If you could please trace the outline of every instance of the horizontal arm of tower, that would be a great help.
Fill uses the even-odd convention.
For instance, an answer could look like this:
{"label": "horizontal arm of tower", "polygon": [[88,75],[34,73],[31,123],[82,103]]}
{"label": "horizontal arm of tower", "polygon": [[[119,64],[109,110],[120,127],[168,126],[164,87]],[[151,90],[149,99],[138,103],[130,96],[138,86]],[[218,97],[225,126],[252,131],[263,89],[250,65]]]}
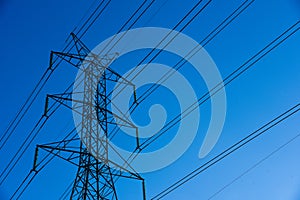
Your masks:
{"label": "horizontal arm of tower", "polygon": [[[68,145],[71,150],[76,150],[79,148],[77,147],[80,143],[80,140],[76,131],[76,128],[73,128],[61,141],[49,143],[48,144],[38,145],[36,147],[34,158],[33,170],[36,171],[38,171],[50,162],[55,156],[59,155],[60,152],[56,151],[54,151],[58,149],[54,149],[56,148],[66,148]],[[41,154],[41,149],[45,150],[46,149],[47,149],[47,154],[43,153],[44,151]],[[44,149],[41,147],[47,147],[45,146],[53,148],[52,149],[44,148]]]}
{"label": "horizontal arm of tower", "polygon": [[47,116],[48,114],[48,112],[50,108],[49,109],[50,105],[49,107],[50,99],[51,99],[60,104],[63,105],[68,108],[72,109],[73,108],[64,101],[68,101],[71,100],[71,99],[65,96],[66,97],[62,96],[48,95],[46,97],[44,112],[44,116]]}
{"label": "horizontal arm of tower", "polygon": [[56,56],[62,59],[70,64],[75,67],[79,69],[82,63],[87,55],[82,55],[70,53],[57,52],[51,51],[50,60],[50,69],[52,69],[53,63],[54,65],[53,60],[55,57]]}
{"label": "horizontal arm of tower", "polygon": [[89,153],[81,152],[78,146],[78,150],[75,150],[75,148],[73,148],[60,147],[41,145],[37,145],[37,149],[41,149],[57,157],[69,162],[70,163],[74,165],[79,166],[77,160],[80,156],[82,154],[87,154]]}

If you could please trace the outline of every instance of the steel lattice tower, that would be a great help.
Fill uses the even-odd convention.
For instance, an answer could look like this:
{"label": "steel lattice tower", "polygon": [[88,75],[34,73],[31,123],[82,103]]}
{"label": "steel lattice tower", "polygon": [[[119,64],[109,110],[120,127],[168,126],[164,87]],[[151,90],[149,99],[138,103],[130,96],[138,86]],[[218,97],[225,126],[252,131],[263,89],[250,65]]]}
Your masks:
{"label": "steel lattice tower", "polygon": [[[116,130],[116,126],[125,126],[135,129],[137,135],[136,148],[139,148],[139,142],[137,128],[123,116],[116,115],[109,110],[110,99],[107,85],[109,81],[116,82],[121,79],[123,83],[133,88],[135,100],[136,99],[135,90],[135,86],[107,66],[114,60],[116,54],[106,55],[100,58],[92,54],[88,48],[73,34],[71,34],[73,39],[76,51],[72,53],[55,52],[51,52],[50,61],[50,68],[54,58],[62,59],[72,65],[79,69],[85,64],[83,81],[84,83],[84,93],[83,100],[74,99],[73,93],[65,93],[53,95],[47,95],[45,109],[45,115],[47,115],[50,99],[71,108],[68,102],[73,102],[73,110],[78,107],[82,116],[82,122],[80,125],[80,140],[78,137],[66,138],[62,141],[41,145],[37,145],[33,170],[36,170],[39,162],[38,153],[41,149],[63,159],[77,166],[78,170],[74,181],[70,198],[75,200],[98,199],[117,200],[118,198],[115,183],[120,177],[134,179],[141,181],[142,187],[143,199],[146,200],[144,180],[134,169],[130,168],[130,164],[126,162],[127,166],[121,166],[111,161],[109,158],[108,148],[109,144],[108,139],[113,130]],[[95,65],[98,65],[95,71]],[[97,80],[97,82],[92,81]]]}

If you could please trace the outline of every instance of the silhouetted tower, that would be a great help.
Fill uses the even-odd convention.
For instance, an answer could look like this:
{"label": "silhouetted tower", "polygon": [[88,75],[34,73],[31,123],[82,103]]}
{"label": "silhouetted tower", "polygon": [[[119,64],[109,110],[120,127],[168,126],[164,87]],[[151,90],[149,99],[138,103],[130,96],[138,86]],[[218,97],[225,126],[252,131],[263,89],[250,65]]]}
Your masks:
{"label": "silhouetted tower", "polygon": [[[98,55],[93,55],[89,49],[73,34],[71,34],[73,39],[76,51],[73,53],[51,52],[50,61],[50,68],[54,59],[62,59],[80,70],[83,70],[83,77],[79,77],[83,83],[82,99],[75,99],[71,92],[53,95],[47,95],[45,110],[45,115],[47,115],[50,100],[53,100],[73,109],[73,112],[77,112],[81,114],[81,124],[76,125],[79,131],[80,139],[76,135],[68,134],[64,140],[57,142],[41,145],[37,145],[33,170],[36,170],[39,161],[38,156],[39,150],[44,150],[73,164],[78,167],[76,177],[74,181],[70,198],[75,200],[96,199],[106,199],[117,200],[118,196],[115,185],[115,182],[121,177],[140,180],[142,184],[143,199],[146,200],[145,191],[145,187],[143,178],[131,168],[129,163],[124,159],[125,166],[121,166],[110,160],[108,138],[113,137],[118,130],[118,126],[124,126],[135,129],[137,135],[135,148],[139,148],[138,130],[125,116],[119,116],[113,113],[110,109],[111,99],[111,91],[109,91],[107,85],[110,81],[114,82],[121,81],[121,83],[133,88],[134,96],[136,100],[135,90],[135,86],[130,82],[108,67],[114,59],[117,54],[108,54],[102,57],[98,57]],[[73,106],[69,105],[73,102]]]}

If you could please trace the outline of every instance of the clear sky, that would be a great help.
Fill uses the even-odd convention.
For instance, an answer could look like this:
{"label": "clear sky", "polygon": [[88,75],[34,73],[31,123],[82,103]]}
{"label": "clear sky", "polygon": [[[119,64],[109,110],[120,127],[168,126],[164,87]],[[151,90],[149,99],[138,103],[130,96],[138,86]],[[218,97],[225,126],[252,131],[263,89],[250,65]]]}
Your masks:
{"label": "clear sky", "polygon": [[[172,165],[158,171],[142,174],[146,181],[146,190],[148,199],[153,197],[174,182],[212,158],[226,148],[300,102],[300,79],[299,57],[300,38],[298,32],[263,58],[250,69],[226,87],[227,101],[227,113],[224,128],[217,144],[207,157],[199,160],[198,153],[208,126],[211,114],[209,101],[200,106],[201,120],[196,138],[186,153]],[[53,0],[30,0],[26,1],[8,0],[0,0],[0,40],[1,48],[0,87],[1,93],[0,116],[0,136],[1,136],[28,96],[47,67],[51,50],[60,51],[65,45],[65,40],[77,24],[81,25],[81,18],[89,13],[97,6],[91,1]],[[297,138],[264,161],[260,162],[279,147],[300,133],[299,123],[300,112],[267,132],[239,150],[210,168],[168,195],[164,199],[205,199],[236,200],[261,199],[296,200],[300,199],[300,167],[299,152],[300,138]],[[300,19],[300,2],[296,0],[256,0],[236,19],[209,43],[204,47],[216,63],[223,79],[228,75]],[[25,117],[6,144],[0,151],[0,172],[2,172],[43,112],[46,94],[61,93],[74,80],[77,70],[64,63],[52,76]],[[0,199],[8,199],[32,167],[35,145],[57,141],[65,136],[73,126],[71,111],[62,107],[49,121],[5,181],[0,187]],[[20,199],[58,199],[75,177],[76,167],[57,158],[40,172]],[[82,39],[90,49],[109,37],[115,34],[142,2],[138,0],[113,0]],[[157,27],[172,28],[196,4],[196,0],[181,1],[177,0],[157,0],[133,27]],[[213,0],[207,7],[183,32],[198,42],[202,40],[220,23],[244,1],[237,0]],[[160,103],[166,107],[169,121],[180,111],[175,97],[169,91],[161,88],[146,100],[133,116],[137,123],[144,125],[151,121],[145,112],[154,103]],[[198,98],[207,92],[203,79],[199,76],[194,76],[192,67],[186,64],[180,71],[192,85]],[[118,185],[121,199],[141,199],[139,183],[123,180]],[[138,51],[117,62],[114,69],[123,74],[135,65],[142,57],[144,51]],[[168,54],[164,54],[154,61],[172,66],[179,58]],[[155,147],[162,146],[176,134],[176,126],[163,141],[158,141]],[[141,94],[146,88],[138,90]]]}

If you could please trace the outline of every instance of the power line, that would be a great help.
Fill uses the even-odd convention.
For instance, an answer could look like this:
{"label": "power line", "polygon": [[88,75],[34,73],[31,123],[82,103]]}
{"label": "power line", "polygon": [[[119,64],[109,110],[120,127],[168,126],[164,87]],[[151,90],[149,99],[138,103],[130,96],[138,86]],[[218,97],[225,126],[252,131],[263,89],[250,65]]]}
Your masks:
{"label": "power line", "polygon": [[[6,131],[4,135],[8,134],[8,137],[5,139],[5,142],[2,144],[2,146],[0,147],[0,151],[2,148],[14,132],[17,126],[18,126],[22,119],[23,119],[26,113],[26,114],[45,85],[50,78],[50,77],[54,70],[58,67],[59,64],[62,62],[62,58],[60,61],[55,67],[51,69],[51,63],[50,66],[47,69],[45,73],[32,92],[29,96],[16,117],[15,117],[15,119],[12,121],[13,123],[10,123],[10,126],[7,128],[7,132]],[[0,178],[2,178],[2,180],[0,181],[0,186],[6,179],[8,177],[12,170],[14,169],[18,161],[21,159],[27,149],[28,149],[31,144],[38,134],[43,126],[45,125],[46,121],[48,120],[48,117],[42,116],[40,119],[26,138],[22,145],[19,147],[19,149],[12,158],[8,165],[4,168],[4,170],[1,172]],[[33,98],[13,128],[11,132],[8,133],[8,130],[9,130],[17,119],[18,117],[20,112],[21,113],[28,103],[29,102],[33,94],[36,92],[35,96]],[[100,15],[103,13],[104,9],[102,9],[94,19],[92,23],[94,23],[95,19],[98,19]],[[95,10],[92,15],[95,15],[96,12],[98,11],[104,1],[100,3],[99,6]],[[65,51],[70,45],[73,42],[71,40],[64,49],[63,51]],[[41,127],[38,130],[35,134],[33,134],[35,130],[39,126],[40,123],[42,123]],[[82,27],[86,26],[88,21],[92,19],[89,17]],[[87,31],[90,28],[90,26],[85,29],[85,32],[83,34],[81,34],[81,38]],[[44,78],[47,77],[41,85],[41,86],[38,85],[41,83]],[[60,105],[54,110],[54,112],[50,114],[53,114],[58,108]],[[70,89],[72,86],[73,83],[67,88]],[[50,74],[48,76],[44,75],[47,74],[50,71]],[[75,44],[70,49],[68,52],[75,46]],[[22,148],[25,147],[24,150],[21,152]],[[8,170],[8,172],[6,173],[6,175],[4,176],[5,172]],[[57,61],[58,58],[54,61],[54,63]],[[36,89],[39,88],[39,90],[36,92]],[[10,166],[13,166],[8,170],[8,169]],[[25,145],[29,141],[29,143],[26,145],[26,148]],[[21,154],[19,156],[18,155],[21,152]],[[32,138],[30,139],[31,136],[33,136]],[[108,3],[106,4],[107,7]],[[4,138],[3,136],[1,139]],[[16,159],[17,156],[19,157]],[[81,28],[80,30],[82,30]],[[107,1],[110,2],[110,1]],[[53,105],[54,106],[55,104]]]}
{"label": "power line", "polygon": [[[2,185],[4,181],[5,181],[12,171],[16,166],[19,161],[23,156],[27,150],[30,146],[30,145],[40,132],[48,120],[49,118],[45,116],[42,116],[38,121],[34,127],[31,131],[29,135],[28,135],[23,143],[23,144],[18,150],[1,173],[0,178],[1,178],[0,185]],[[58,105],[54,110],[54,111],[49,114],[49,117],[57,110],[60,105]]]}
{"label": "power line", "polygon": [[[28,180],[33,173],[36,174],[44,168],[48,163],[52,161],[55,156],[53,154],[50,158],[51,153],[47,153],[49,154],[45,155],[43,159],[41,159],[40,163],[35,165],[35,170],[30,170],[29,174],[25,177],[21,183],[17,188],[13,194],[10,198],[11,199],[13,199],[18,193],[21,189],[20,195],[19,193],[18,198],[21,196],[28,187],[32,181],[33,180],[28,181]],[[75,135],[70,138],[72,139],[76,139],[74,138],[78,137],[76,133],[76,128],[73,128],[64,138],[63,140],[67,140],[71,135],[75,133]],[[57,142],[57,147],[61,144],[64,142],[59,142],[58,144]],[[38,169],[36,168],[41,167]],[[33,176],[32,180],[34,178]],[[26,184],[25,186],[23,185]]]}
{"label": "power line", "polygon": [[[168,41],[166,45],[165,45],[151,58],[149,62],[147,62],[148,64],[144,65],[129,81],[131,82],[144,70],[148,67],[149,64],[150,63],[157,57],[158,57],[163,50],[170,44],[172,43],[172,42],[179,34],[181,32],[188,27],[188,25],[192,23],[195,18],[213,1],[211,0],[210,0],[204,4],[191,18],[188,22],[184,24],[182,28],[176,33],[174,37],[173,37]],[[203,0],[200,0],[195,4],[181,20],[177,23],[161,41],[137,64],[137,66],[141,65],[163,42],[169,37],[171,33],[181,25],[184,21],[185,20],[200,6]],[[125,77],[126,79],[138,68],[135,68],[129,72]],[[116,95],[116,96],[120,94],[126,87],[125,85],[122,89],[120,89]],[[118,84],[115,89],[116,89],[120,86]],[[111,95],[111,94],[112,93],[108,94]]]}
{"label": "power line", "polygon": [[[61,102],[55,101],[48,109],[47,114],[42,115],[40,119],[33,128],[22,144],[14,155],[4,169],[0,175],[0,185],[6,180],[19,161],[23,156],[30,146],[34,140],[38,135],[48,120],[58,109],[62,104],[63,106],[63,102]],[[73,86],[74,82],[72,82],[67,88],[64,92],[64,93],[68,93],[68,92]],[[79,86],[77,86],[72,89],[76,89]],[[53,109],[52,113],[50,111]],[[36,128],[38,130],[35,132]],[[55,105],[58,104],[57,106]]]}
{"label": "power line", "polygon": [[[273,50],[297,32],[300,28],[298,26],[300,21],[298,21],[281,34],[267,45],[261,50],[249,59],[242,65],[235,70],[228,76],[224,80],[225,83],[220,83],[215,86],[212,90],[208,92],[200,98],[193,104],[183,111],[184,116],[180,114],[171,120],[157,133],[147,139],[141,144],[139,149],[135,150],[127,160],[130,164],[134,160],[139,153],[147,147],[154,142],[178,123],[187,116],[194,110],[193,106],[201,105],[208,100],[212,96],[216,94],[224,87],[230,83],[241,75],[255,64]],[[229,80],[226,83],[225,80]],[[209,96],[210,92],[212,94]],[[267,48],[272,47],[269,49]]]}
{"label": "power line", "polygon": [[[102,0],[98,5],[94,11],[89,16],[87,19],[79,29],[80,30],[78,30],[76,35],[78,35],[83,29],[87,24],[94,16],[101,7],[105,1],[106,0]],[[90,7],[87,12],[80,21],[79,23],[83,21],[83,19],[87,16],[88,12],[92,9],[92,6],[99,0],[95,0]],[[75,34],[75,32],[77,28],[77,26],[73,29],[72,33],[73,31]],[[102,13],[103,11],[98,12],[101,13],[100,16]],[[70,36],[70,34],[68,38],[69,40]],[[97,17],[94,18],[97,19]]]}
{"label": "power line", "polygon": [[73,180],[67,187],[63,193],[59,198],[59,200],[63,200],[67,198],[70,194],[72,189],[73,184]]}
{"label": "power line", "polygon": [[298,134],[292,138],[277,148],[265,157],[258,162],[256,163],[244,172],[231,181],[216,192],[211,196],[208,198],[211,199],[222,192],[223,191],[248,173],[256,168],[264,162],[280,151],[282,150],[290,144],[300,137],[300,134]]}
{"label": "power line", "polygon": [[[38,121],[28,135],[9,162],[1,173],[0,176],[0,185],[2,185],[4,181],[5,181],[12,171],[16,166],[19,161],[23,156],[34,140],[38,135],[48,120],[58,109],[61,105],[62,104],[58,104],[56,107],[57,102],[54,102],[50,107],[48,111],[50,113],[46,116],[47,115],[42,115]],[[69,87],[64,91],[66,92],[72,88],[73,84],[73,83],[69,85]],[[52,108],[53,110],[54,111],[50,112]]]}
{"label": "power line", "polygon": [[[69,147],[64,143],[63,147],[59,148],[55,148],[51,145],[39,145],[39,147],[48,151],[50,148],[56,151],[70,152],[76,154],[75,158],[79,158],[79,163],[77,164],[73,162],[73,158],[69,156],[65,158],[57,154],[57,156],[62,158],[79,167],[78,169],[72,192],[71,197],[78,198],[92,198],[96,197],[96,199],[110,197],[117,199],[117,195],[114,184],[113,177],[120,176],[137,180],[144,181],[136,172],[125,170],[129,175],[124,176],[118,172],[114,173],[111,169],[113,169],[110,164],[118,168],[122,167],[109,160],[107,161],[111,164],[102,161],[102,159],[107,159],[104,147],[105,140],[102,140],[101,144],[98,144],[99,140],[93,141],[87,137],[87,140],[81,141],[79,150],[73,150],[72,146]],[[109,119],[113,113],[107,111],[107,106],[105,93],[106,89],[106,82],[107,78],[103,76],[103,79],[97,80],[94,82],[90,82],[90,75],[85,74],[84,78],[85,84],[90,84],[94,83],[97,84],[97,88],[102,87],[96,91],[101,94],[97,94],[97,102],[104,107],[96,107],[97,114],[95,117],[99,122],[101,127],[105,127],[104,132],[105,134],[108,130],[106,118],[108,114]],[[101,137],[105,137],[105,135],[99,135],[99,129],[89,122],[90,117],[87,121],[83,122],[83,134],[95,133]],[[91,155],[83,144],[87,145],[84,141],[86,141],[90,144],[94,143],[93,147],[97,148],[98,153],[98,148],[102,148],[101,156],[106,156],[104,157],[100,157],[100,161]],[[87,104],[79,100],[78,103],[83,104],[80,107],[90,113],[94,113],[94,108],[92,104]],[[81,41],[78,49],[83,49],[84,54],[83,57],[87,56],[89,52],[85,50],[85,45]],[[66,94],[60,94],[57,98],[72,100],[74,99],[67,97],[63,96]],[[111,74],[107,75],[114,78],[108,80],[116,80],[116,77],[119,77],[118,74]],[[113,58],[108,56],[106,63],[110,63]],[[143,188],[143,197],[145,200],[145,191]],[[106,64],[103,64],[103,70],[105,70]],[[89,85],[84,87],[90,88]],[[84,177],[81,175],[85,174]],[[102,181],[99,182],[100,178]]]}
{"label": "power line", "polygon": [[[125,28],[125,26],[130,20],[131,18],[132,20],[132,16],[127,22],[121,29],[120,32],[124,26]],[[136,21],[131,25],[135,25],[133,24],[138,20],[134,20]],[[146,11],[144,10],[142,14]],[[26,186],[24,190],[28,187]],[[147,7],[147,8],[148,9],[150,6]],[[134,13],[134,14],[135,15],[137,12]],[[152,4],[154,2],[153,0]],[[141,7],[138,9],[139,10]],[[29,182],[28,184],[30,184]],[[145,2],[146,2],[146,1],[145,0]],[[151,4],[150,3],[150,5],[151,5]],[[140,14],[140,16],[141,16],[141,15]],[[31,182],[31,181],[30,180],[30,182]]]}
{"label": "power line", "polygon": [[[99,53],[101,55],[108,46],[113,42],[116,37],[117,34],[121,33],[123,30],[129,23],[134,17],[143,7],[146,4],[147,0],[145,0],[134,12],[130,17],[121,27],[117,32],[111,39],[103,48]],[[146,6],[146,7],[131,24],[128,28],[122,35],[112,46],[105,54],[109,54],[114,46],[116,46],[123,37],[127,34],[128,30],[130,30],[148,9],[152,6],[155,1],[153,0]]]}
{"label": "power line", "polygon": [[[250,1],[247,5],[248,0],[246,0],[227,17],[214,29],[201,41],[199,45],[196,46],[183,58],[171,69],[166,73],[155,83],[151,85],[149,89],[139,96],[136,101],[140,104],[161,86],[161,84],[167,80],[186,63],[190,59],[199,51],[203,48],[219,34],[242,13],[254,2],[254,0]],[[129,113],[125,113],[128,114],[132,114],[137,107],[138,106],[133,106],[129,108]],[[117,127],[116,126],[114,133],[113,132],[111,138],[113,138],[117,131]],[[178,65],[183,61],[185,62],[181,64],[182,65]],[[175,71],[171,70],[175,68]],[[201,46],[202,42],[204,44]],[[132,104],[135,105],[137,104]]]}
{"label": "power line", "polygon": [[[261,50],[249,59],[242,65],[228,76],[224,79],[225,84],[220,83],[216,85],[213,89],[204,95],[193,104],[189,107],[182,113],[184,114],[181,118],[181,113],[169,122],[163,127],[162,131],[149,138],[143,143],[140,146],[140,148],[134,151],[127,161],[131,160],[132,162],[138,154],[144,149],[160,137],[178,123],[184,118],[190,114],[195,108],[192,107],[197,104],[201,105],[205,102],[212,96],[216,94],[221,89],[230,83],[259,61],[261,59],[281,44],[287,39],[294,34],[300,29],[298,28],[300,27],[296,28],[299,23],[299,21],[290,27],[271,42]],[[267,48],[271,47],[270,49],[265,52],[264,52]],[[212,92],[211,96],[208,95]],[[283,37],[282,41],[280,39]],[[289,34],[287,33],[292,32]],[[285,37],[283,36],[288,35]],[[274,45],[273,47],[270,46]],[[250,64],[247,66],[245,65]]]}
{"label": "power line", "polygon": [[[14,119],[9,125],[9,126],[2,137],[1,136],[0,143],[6,137],[6,139],[0,147],[0,151],[2,149],[17,127],[30,108],[41,91],[47,82],[50,78],[50,77],[53,72],[61,62],[63,60],[61,60],[53,70],[52,68],[52,70],[48,67],[45,73],[42,77],[38,84],[37,84],[35,89],[32,92],[22,107],[17,115]],[[90,24],[85,30],[79,37],[79,39],[83,37],[86,33],[87,31],[95,22],[107,7],[109,5],[110,1],[111,0],[109,0],[102,9],[93,20]],[[101,7],[104,1],[102,1],[97,7],[87,20],[82,26],[79,30],[78,33],[80,33],[87,24],[93,17]],[[30,100],[31,96],[36,92],[36,93],[36,94],[29,105],[25,110],[20,118],[9,134],[8,133],[8,132],[11,127],[17,119],[22,111],[23,111],[25,107]],[[123,28],[127,25],[137,12],[147,1],[147,0],[144,1],[144,2],[127,21],[121,28],[118,32],[121,32]],[[131,28],[137,21],[154,2],[154,0],[147,6],[147,8],[139,16],[135,21],[130,27]],[[44,79],[49,71],[50,71],[50,73],[47,77],[46,79],[40,87],[40,88],[37,92],[36,91],[43,79]],[[63,51],[64,52],[67,47],[71,44],[71,41]],[[71,48],[71,50],[74,46],[74,44]],[[8,138],[5,136],[7,135],[8,134]]]}
{"label": "power line", "polygon": [[[206,7],[210,4],[212,0],[209,0],[205,5],[200,8],[189,21],[185,24],[184,25],[174,37],[169,40],[165,46],[161,48],[159,52],[155,54],[153,58],[147,63],[149,64],[144,65],[140,71],[135,74],[135,76],[130,79],[130,83],[131,82],[144,70],[145,70],[148,65],[171,43],[179,34],[179,32],[183,31]],[[142,64],[155,50],[157,48],[164,42],[175,29],[179,27],[184,20],[188,18],[190,14],[197,9],[201,4],[202,0],[200,0],[190,9],[180,21],[176,23],[176,24],[169,32],[156,46],[156,47],[151,50],[137,65],[138,66]],[[135,68],[127,74],[125,78],[127,78],[134,72],[136,68]],[[115,96],[115,97],[121,93],[126,87],[125,85],[123,88],[121,88]],[[111,137],[114,137],[117,131],[117,127],[114,128],[116,129],[114,129]],[[118,84],[115,89],[116,90],[119,86]],[[165,5],[166,4],[162,4],[161,6]],[[112,92],[108,95],[110,96]],[[113,96],[112,101],[114,98]]]}
{"label": "power line", "polygon": [[[0,140],[0,150],[2,149],[13,134],[20,123],[29,110],[48,81],[55,70],[61,62],[63,60],[60,60],[58,64],[57,63],[55,67],[51,68],[52,67],[50,64],[34,88],[27,98],[25,102],[21,107],[17,114],[11,121],[5,131]],[[102,1],[92,14],[87,20],[81,27],[79,31],[83,30],[83,29],[88,23],[91,19],[94,14],[99,10],[101,6],[104,1]],[[72,43],[72,41],[70,41],[64,48],[62,51],[65,52]],[[94,23],[95,19],[98,19],[101,14],[102,14],[104,10],[102,9],[94,19],[92,23]],[[87,32],[90,27],[90,26],[85,29],[85,30],[83,34],[81,34],[81,38]],[[72,48],[73,50],[74,45],[67,51],[70,52]],[[58,58],[52,63],[54,64],[57,60]],[[4,142],[1,144],[2,140]]]}
{"label": "power line", "polygon": [[[291,34],[286,37],[285,39],[278,43],[272,48],[256,60],[249,65],[251,66],[245,67],[247,68],[243,70],[242,69],[240,73],[239,70],[233,72],[233,76],[229,75],[228,81],[224,86],[228,84],[243,73],[244,72],[253,65],[259,60],[272,50],[282,43],[286,39],[295,33],[299,28]],[[201,100],[197,100],[199,101],[195,103],[198,103],[200,105],[206,101],[206,100],[210,98],[211,97],[208,97],[202,101]],[[211,90],[214,92],[213,95],[217,93],[217,92],[221,89],[217,87],[220,85],[217,85],[214,89],[217,91]],[[154,142],[156,139],[152,141],[144,146],[143,149],[147,147],[150,143]],[[150,60],[152,61],[156,58],[154,57]],[[187,116],[190,112],[189,112],[183,116]],[[208,5],[209,1],[206,5]],[[91,22],[94,23],[95,21]],[[280,35],[279,39],[281,37]],[[250,61],[252,59],[251,57]],[[246,64],[248,64],[247,61]],[[227,79],[226,77],[225,81]],[[192,107],[194,105],[193,103]],[[192,109],[191,113],[193,111]],[[202,11],[201,9],[200,12]],[[256,57],[255,55],[254,58]]]}
{"label": "power line", "polygon": [[253,132],[248,135],[213,158],[207,162],[186,175],[164,190],[158,194],[154,196],[151,200],[161,199],[170,193],[178,188],[209,168],[222,160],[231,154],[256,138],[260,136],[264,133],[295,114],[300,110],[300,104],[297,104],[272,120]]}
{"label": "power line", "polygon": [[[204,7],[204,8],[200,9],[202,10],[198,11],[197,15],[196,15],[192,18],[193,19],[188,22],[190,23],[187,23],[184,27],[184,28],[187,27],[188,24],[191,23],[191,22],[203,9],[209,4],[207,3]],[[6,178],[14,167],[16,163],[15,163],[11,169],[10,169],[8,174],[6,176],[4,180],[6,179]],[[5,172],[7,169],[7,168],[3,171]],[[193,10],[188,13],[190,14]],[[92,24],[94,22],[93,20]],[[188,16],[187,14],[186,17]],[[178,24],[179,25],[181,22]],[[17,160],[19,160],[18,158]]]}
{"label": "power line", "polygon": [[[255,0],[253,0],[248,3],[248,0],[246,0],[227,17],[214,29],[196,46],[184,57],[178,62],[174,65],[173,69],[175,69],[175,71],[171,69],[158,80],[155,84],[151,85],[151,87],[137,99],[137,102],[141,103],[142,102],[152,94],[155,90],[161,86],[161,83],[163,83],[167,80],[177,71],[182,67],[198,52],[202,49],[219,34],[223,30],[247,9],[254,1]],[[133,112],[133,110],[137,107],[132,107],[131,112]]]}
{"label": "power line", "polygon": [[[291,30],[298,25],[298,22],[295,24],[277,38],[264,48],[255,55],[249,59],[246,63],[236,70],[225,79],[225,81],[228,80],[225,85],[229,84],[230,82],[234,80],[252,66],[256,63],[266,55],[282,43],[288,38],[298,31],[300,29],[298,28],[291,33],[280,41],[278,42],[278,41],[279,40]],[[221,89],[217,87],[220,85],[218,85],[213,89],[217,91],[212,91],[214,92],[213,95],[217,93],[217,92]],[[275,43],[276,42],[277,42],[279,43],[276,44],[264,53],[265,50]],[[248,66],[243,69],[243,67],[247,65],[249,63],[250,63],[249,66]],[[202,103],[206,101],[209,98],[206,98]],[[201,99],[197,101],[201,103]],[[146,146],[142,148],[143,150]],[[150,142],[151,143],[154,141]]]}
{"label": "power line", "polygon": [[[24,150],[18,158],[14,163],[4,178],[1,182],[2,183],[7,177],[11,172],[12,170],[16,165],[19,160],[23,155],[27,149],[27,148],[24,149]],[[134,13],[121,28],[120,31],[125,27],[141,8],[146,2],[146,0]],[[132,27],[137,21],[140,18],[142,14],[144,14],[146,10],[150,8],[154,1],[152,1],[142,13],[135,21],[131,26]],[[0,177],[2,177],[7,170],[10,165],[13,162],[10,162],[2,173]],[[25,147],[30,147],[29,146],[32,142],[34,138],[35,138],[39,131],[34,135],[34,136],[27,146]],[[32,134],[32,132],[24,142],[22,146],[20,148],[22,148]],[[74,83],[72,83],[65,92],[69,89],[70,89],[73,84]],[[17,154],[13,157],[12,161],[16,158]],[[95,21],[96,20],[93,20],[93,24]],[[17,153],[20,152],[20,149],[19,150]],[[97,10],[99,7],[98,5]],[[88,20],[91,19],[90,17]]]}
{"label": "power line", "polygon": [[300,21],[298,21],[277,37],[261,50],[249,59],[242,65],[235,70],[230,74],[221,82],[205,94],[194,103],[181,113],[179,114],[171,120],[162,128],[160,132],[150,137],[141,144],[141,149],[145,148],[160,137],[167,131],[178,123],[192,112],[199,106],[206,102],[208,100],[214,95],[216,94],[223,88],[240,76],[269,53],[297,32],[300,28],[300,27],[296,27],[299,25]]}
{"label": "power line", "polygon": [[[93,20],[87,27],[83,32],[78,38],[81,39],[91,27],[97,20],[102,14],[111,2],[111,0],[108,0],[104,6],[101,10],[96,16]],[[99,8],[101,7],[97,7],[97,9]]]}

